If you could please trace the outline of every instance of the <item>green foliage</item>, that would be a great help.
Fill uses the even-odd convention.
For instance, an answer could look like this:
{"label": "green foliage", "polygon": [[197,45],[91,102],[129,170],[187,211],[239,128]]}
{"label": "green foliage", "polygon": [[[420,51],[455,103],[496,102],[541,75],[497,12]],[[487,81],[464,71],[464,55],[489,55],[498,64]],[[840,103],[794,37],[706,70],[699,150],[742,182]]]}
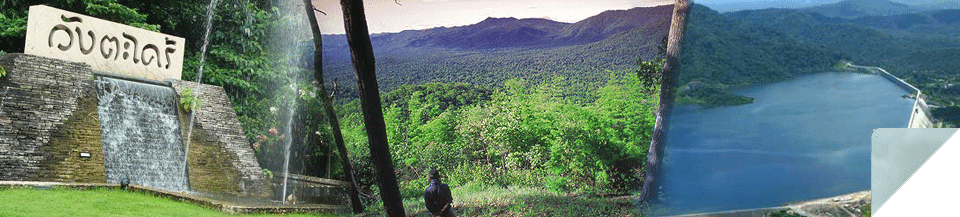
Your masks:
{"label": "green foliage", "polygon": [[262,173],[266,178],[267,176],[267,180],[272,180],[273,178],[273,174],[271,170],[267,169],[262,169]]}
{"label": "green foliage", "polygon": [[861,217],[870,217],[871,215],[871,204],[867,204],[865,205],[860,207],[860,213]]}
{"label": "green foliage", "polygon": [[830,70],[835,63],[844,58],[841,54],[819,46],[806,44],[776,30],[746,23],[719,13],[696,3],[689,12],[688,24],[684,34],[683,47],[680,56],[680,68],[678,85],[696,81],[703,82],[711,86],[726,88],[753,85],[785,80],[800,74]]}
{"label": "green foliage", "polygon": [[[496,186],[542,186],[545,182],[553,191],[626,192],[637,185],[641,179],[635,171],[643,167],[655,118],[652,113],[656,108],[657,95],[645,94],[653,91],[632,74],[610,73],[611,79],[592,93],[596,100],[589,102],[579,102],[565,98],[576,90],[565,89],[574,81],[556,76],[552,81],[531,85],[520,79],[508,80],[493,92],[481,87],[463,84],[439,84],[407,85],[384,95],[384,113],[392,154],[403,191],[420,192],[427,181],[425,172],[432,168],[441,168],[448,171],[446,181],[457,186],[472,183]],[[356,101],[343,105],[341,120],[347,142],[355,152],[351,160],[360,168],[367,166],[366,138],[362,128],[358,105]],[[373,172],[361,170],[357,172],[362,182],[372,184]]]}
{"label": "green foliage", "polygon": [[[593,96],[589,94],[609,79],[608,73],[597,73],[606,70],[622,71],[635,69],[638,56],[643,59],[653,59],[656,55],[656,48],[667,33],[670,20],[669,15],[650,20],[642,26],[616,34],[597,42],[579,45],[563,46],[507,48],[482,50],[470,49],[452,49],[436,47],[403,47],[409,43],[405,41],[390,41],[390,35],[371,37],[376,45],[378,82],[383,91],[389,92],[405,84],[448,83],[467,83],[496,89],[508,79],[523,78],[533,84],[549,81],[558,76],[575,79],[579,82],[571,82],[568,88],[577,90],[567,97],[575,100],[590,101]],[[337,78],[341,81],[352,81],[354,77],[352,64],[346,40],[342,35],[324,35],[325,73],[328,79]],[[343,96],[355,98],[358,94],[353,83],[341,83]],[[376,42],[384,39],[385,44]]]}
{"label": "green foliage", "polygon": [[931,108],[931,115],[938,118],[947,126],[944,127],[953,127],[960,126],[960,106],[948,106],[950,107]]}
{"label": "green foliage", "polygon": [[[454,202],[455,213],[459,216],[641,216],[635,208],[634,201],[628,197],[614,198],[599,197],[588,195],[573,195],[551,191],[538,187],[531,187],[511,186],[505,187],[487,186],[475,184],[468,184],[458,187],[452,187],[451,191]],[[429,216],[422,197],[402,199],[407,216],[416,217],[425,217]],[[383,208],[381,203],[373,202],[361,216],[375,216],[384,212]],[[418,194],[422,195],[423,187]]]}
{"label": "green foliage", "polygon": [[787,209],[783,209],[785,210],[780,210],[776,212],[765,215],[768,217],[803,217],[803,215],[801,215]]}
{"label": "green foliage", "polygon": [[29,0],[0,0],[0,50],[11,52],[22,52],[26,29],[28,11],[28,7],[34,5],[42,4],[103,19],[153,31],[160,31],[160,25],[156,24],[151,24],[147,22],[149,16],[147,12],[143,12],[134,7],[130,7],[122,4],[115,0],[59,0],[51,1]]}
{"label": "green foliage", "polygon": [[6,71],[4,67],[0,66],[0,78],[1,78],[5,77],[6,73]]}
{"label": "green foliage", "polygon": [[85,10],[89,16],[97,17],[101,19],[109,20],[130,25],[135,27],[152,31],[159,32],[160,26],[155,24],[149,24],[145,23],[148,14],[142,14],[135,8],[131,8],[117,3],[116,0],[82,0],[85,6]]}
{"label": "green foliage", "polygon": [[677,101],[678,103],[687,104],[694,104],[699,105],[705,108],[710,108],[720,106],[732,106],[752,103],[754,99],[750,97],[734,94],[718,88],[706,86],[705,84],[692,82],[692,84],[685,85],[678,94],[679,99]]}
{"label": "green foliage", "polygon": [[662,79],[662,69],[666,61],[665,56],[668,42],[668,38],[664,37],[658,47],[658,51],[656,57],[650,60],[643,60],[643,58],[638,59],[637,63],[638,67],[636,71],[637,75],[641,80],[644,86],[649,86],[658,85]]}
{"label": "green foliage", "polygon": [[182,109],[187,112],[192,112],[193,107],[194,108],[200,108],[202,104],[202,100],[196,96],[194,94],[193,89],[189,87],[184,87],[182,91],[180,99],[180,104]]}

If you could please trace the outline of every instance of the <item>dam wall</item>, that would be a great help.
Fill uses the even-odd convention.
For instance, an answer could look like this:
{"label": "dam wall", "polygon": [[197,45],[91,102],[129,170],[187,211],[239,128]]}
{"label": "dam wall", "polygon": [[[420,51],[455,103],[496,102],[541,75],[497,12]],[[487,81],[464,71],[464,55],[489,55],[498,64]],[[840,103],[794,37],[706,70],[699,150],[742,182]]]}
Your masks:
{"label": "dam wall", "polygon": [[929,106],[924,99],[926,95],[920,94],[916,101],[914,106],[911,112],[911,117],[907,128],[938,128],[942,126],[941,124],[936,122],[931,115]]}
{"label": "dam wall", "polygon": [[920,93],[920,90],[912,85],[901,79],[893,75],[881,68],[877,67],[872,67],[878,70],[880,72],[876,74],[879,74],[885,78],[896,84],[905,90],[912,93]]}
{"label": "dam wall", "polygon": [[879,74],[909,92],[911,92],[916,100],[914,105],[911,111],[910,120],[908,124],[908,128],[930,128],[939,127],[939,124],[936,123],[931,114],[929,105],[924,101],[925,95],[919,89],[903,80],[878,67],[872,67],[878,70]]}
{"label": "dam wall", "polygon": [[911,112],[910,119],[908,123],[908,128],[933,128],[943,126],[939,122],[934,119],[930,111],[930,106],[926,103],[924,94],[919,89],[903,80],[891,74],[885,70],[879,67],[860,66],[847,63],[847,66],[856,68],[860,68],[869,70],[884,77],[905,90],[911,93],[916,100]]}

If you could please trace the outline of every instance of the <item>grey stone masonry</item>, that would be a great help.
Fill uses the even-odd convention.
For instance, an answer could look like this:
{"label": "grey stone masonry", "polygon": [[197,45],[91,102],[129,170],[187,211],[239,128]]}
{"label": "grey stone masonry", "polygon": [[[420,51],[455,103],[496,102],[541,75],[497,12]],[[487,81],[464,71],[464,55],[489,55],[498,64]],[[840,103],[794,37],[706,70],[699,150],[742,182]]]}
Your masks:
{"label": "grey stone masonry", "polygon": [[[206,141],[221,145],[226,151],[232,153],[235,160],[231,163],[241,174],[241,182],[248,188],[244,191],[255,191],[252,186],[269,186],[268,180],[263,176],[263,172],[257,160],[253,150],[243,131],[242,127],[227,95],[223,88],[218,86],[201,84],[197,88],[193,82],[178,80],[166,80],[171,82],[175,90],[182,96],[184,88],[192,88],[194,93],[201,101],[200,106],[195,113],[194,127],[200,128],[215,141]],[[255,192],[252,194],[258,194],[267,192]]]}
{"label": "grey stone masonry", "polygon": [[0,180],[9,180],[32,181],[57,179],[56,172],[43,172],[50,167],[45,164],[58,164],[51,161],[58,152],[70,152],[70,150],[62,150],[44,151],[50,149],[43,147],[50,142],[51,136],[78,108],[78,100],[83,94],[83,90],[89,86],[92,73],[87,64],[69,62],[48,58],[22,54],[6,54],[0,58],[0,66],[6,70],[7,74],[0,78]]}

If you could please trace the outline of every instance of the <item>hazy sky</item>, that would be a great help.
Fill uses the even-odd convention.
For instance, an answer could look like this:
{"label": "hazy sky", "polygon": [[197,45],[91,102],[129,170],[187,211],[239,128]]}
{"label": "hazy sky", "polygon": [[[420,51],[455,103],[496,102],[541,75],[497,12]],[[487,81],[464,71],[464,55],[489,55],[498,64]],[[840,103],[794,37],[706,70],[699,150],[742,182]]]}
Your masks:
{"label": "hazy sky", "polygon": [[[814,6],[818,5],[836,3],[844,0],[693,0],[693,2],[701,4],[721,12],[735,11],[753,9],[778,8],[794,8]],[[890,1],[914,5],[924,5],[935,4],[952,3],[959,0],[892,0]]]}
{"label": "hazy sky", "polygon": [[[392,0],[364,0],[367,22],[370,33],[395,32],[412,29],[424,29],[443,26],[459,26],[477,23],[488,17],[546,18],[562,22],[575,22],[607,10],[629,9],[636,7],[646,7],[673,3],[673,0],[399,0],[400,6]],[[318,14],[321,30],[325,34],[344,34],[343,17],[339,0],[312,0],[317,8],[323,11],[328,15]]]}

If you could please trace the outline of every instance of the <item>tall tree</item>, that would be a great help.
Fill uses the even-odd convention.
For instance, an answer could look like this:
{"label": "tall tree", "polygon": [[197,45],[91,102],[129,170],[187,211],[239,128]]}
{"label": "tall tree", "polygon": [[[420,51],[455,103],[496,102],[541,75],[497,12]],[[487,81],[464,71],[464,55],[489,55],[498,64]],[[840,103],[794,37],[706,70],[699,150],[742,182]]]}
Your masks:
{"label": "tall tree", "polygon": [[333,106],[331,100],[328,96],[324,83],[322,57],[322,34],[319,27],[311,0],[303,0],[305,11],[309,20],[313,35],[314,49],[314,77],[318,87],[317,89],[319,98],[321,99],[327,118],[329,124],[333,133],[336,145],[339,153],[340,161],[347,179],[352,183],[349,193],[354,213],[361,213],[365,209],[359,196],[359,186],[354,175],[353,171],[344,142],[338,119]]}
{"label": "tall tree", "polygon": [[662,141],[664,140],[666,130],[664,126],[668,120],[674,96],[674,92],[672,88],[675,86],[677,74],[679,68],[678,61],[682,36],[685,26],[688,10],[690,6],[689,0],[676,0],[674,9],[666,52],[666,62],[663,67],[661,83],[660,84],[660,98],[654,130],[649,148],[645,172],[646,172],[641,190],[640,200],[649,202],[657,192],[655,186],[659,184],[656,179],[659,172],[663,147]]}
{"label": "tall tree", "polygon": [[405,215],[389,148],[375,69],[375,59],[365,17],[362,0],[341,0],[341,5],[343,12],[346,32],[353,62],[364,120],[369,145],[371,160],[377,174],[381,199],[383,203],[387,216],[401,216]]}

